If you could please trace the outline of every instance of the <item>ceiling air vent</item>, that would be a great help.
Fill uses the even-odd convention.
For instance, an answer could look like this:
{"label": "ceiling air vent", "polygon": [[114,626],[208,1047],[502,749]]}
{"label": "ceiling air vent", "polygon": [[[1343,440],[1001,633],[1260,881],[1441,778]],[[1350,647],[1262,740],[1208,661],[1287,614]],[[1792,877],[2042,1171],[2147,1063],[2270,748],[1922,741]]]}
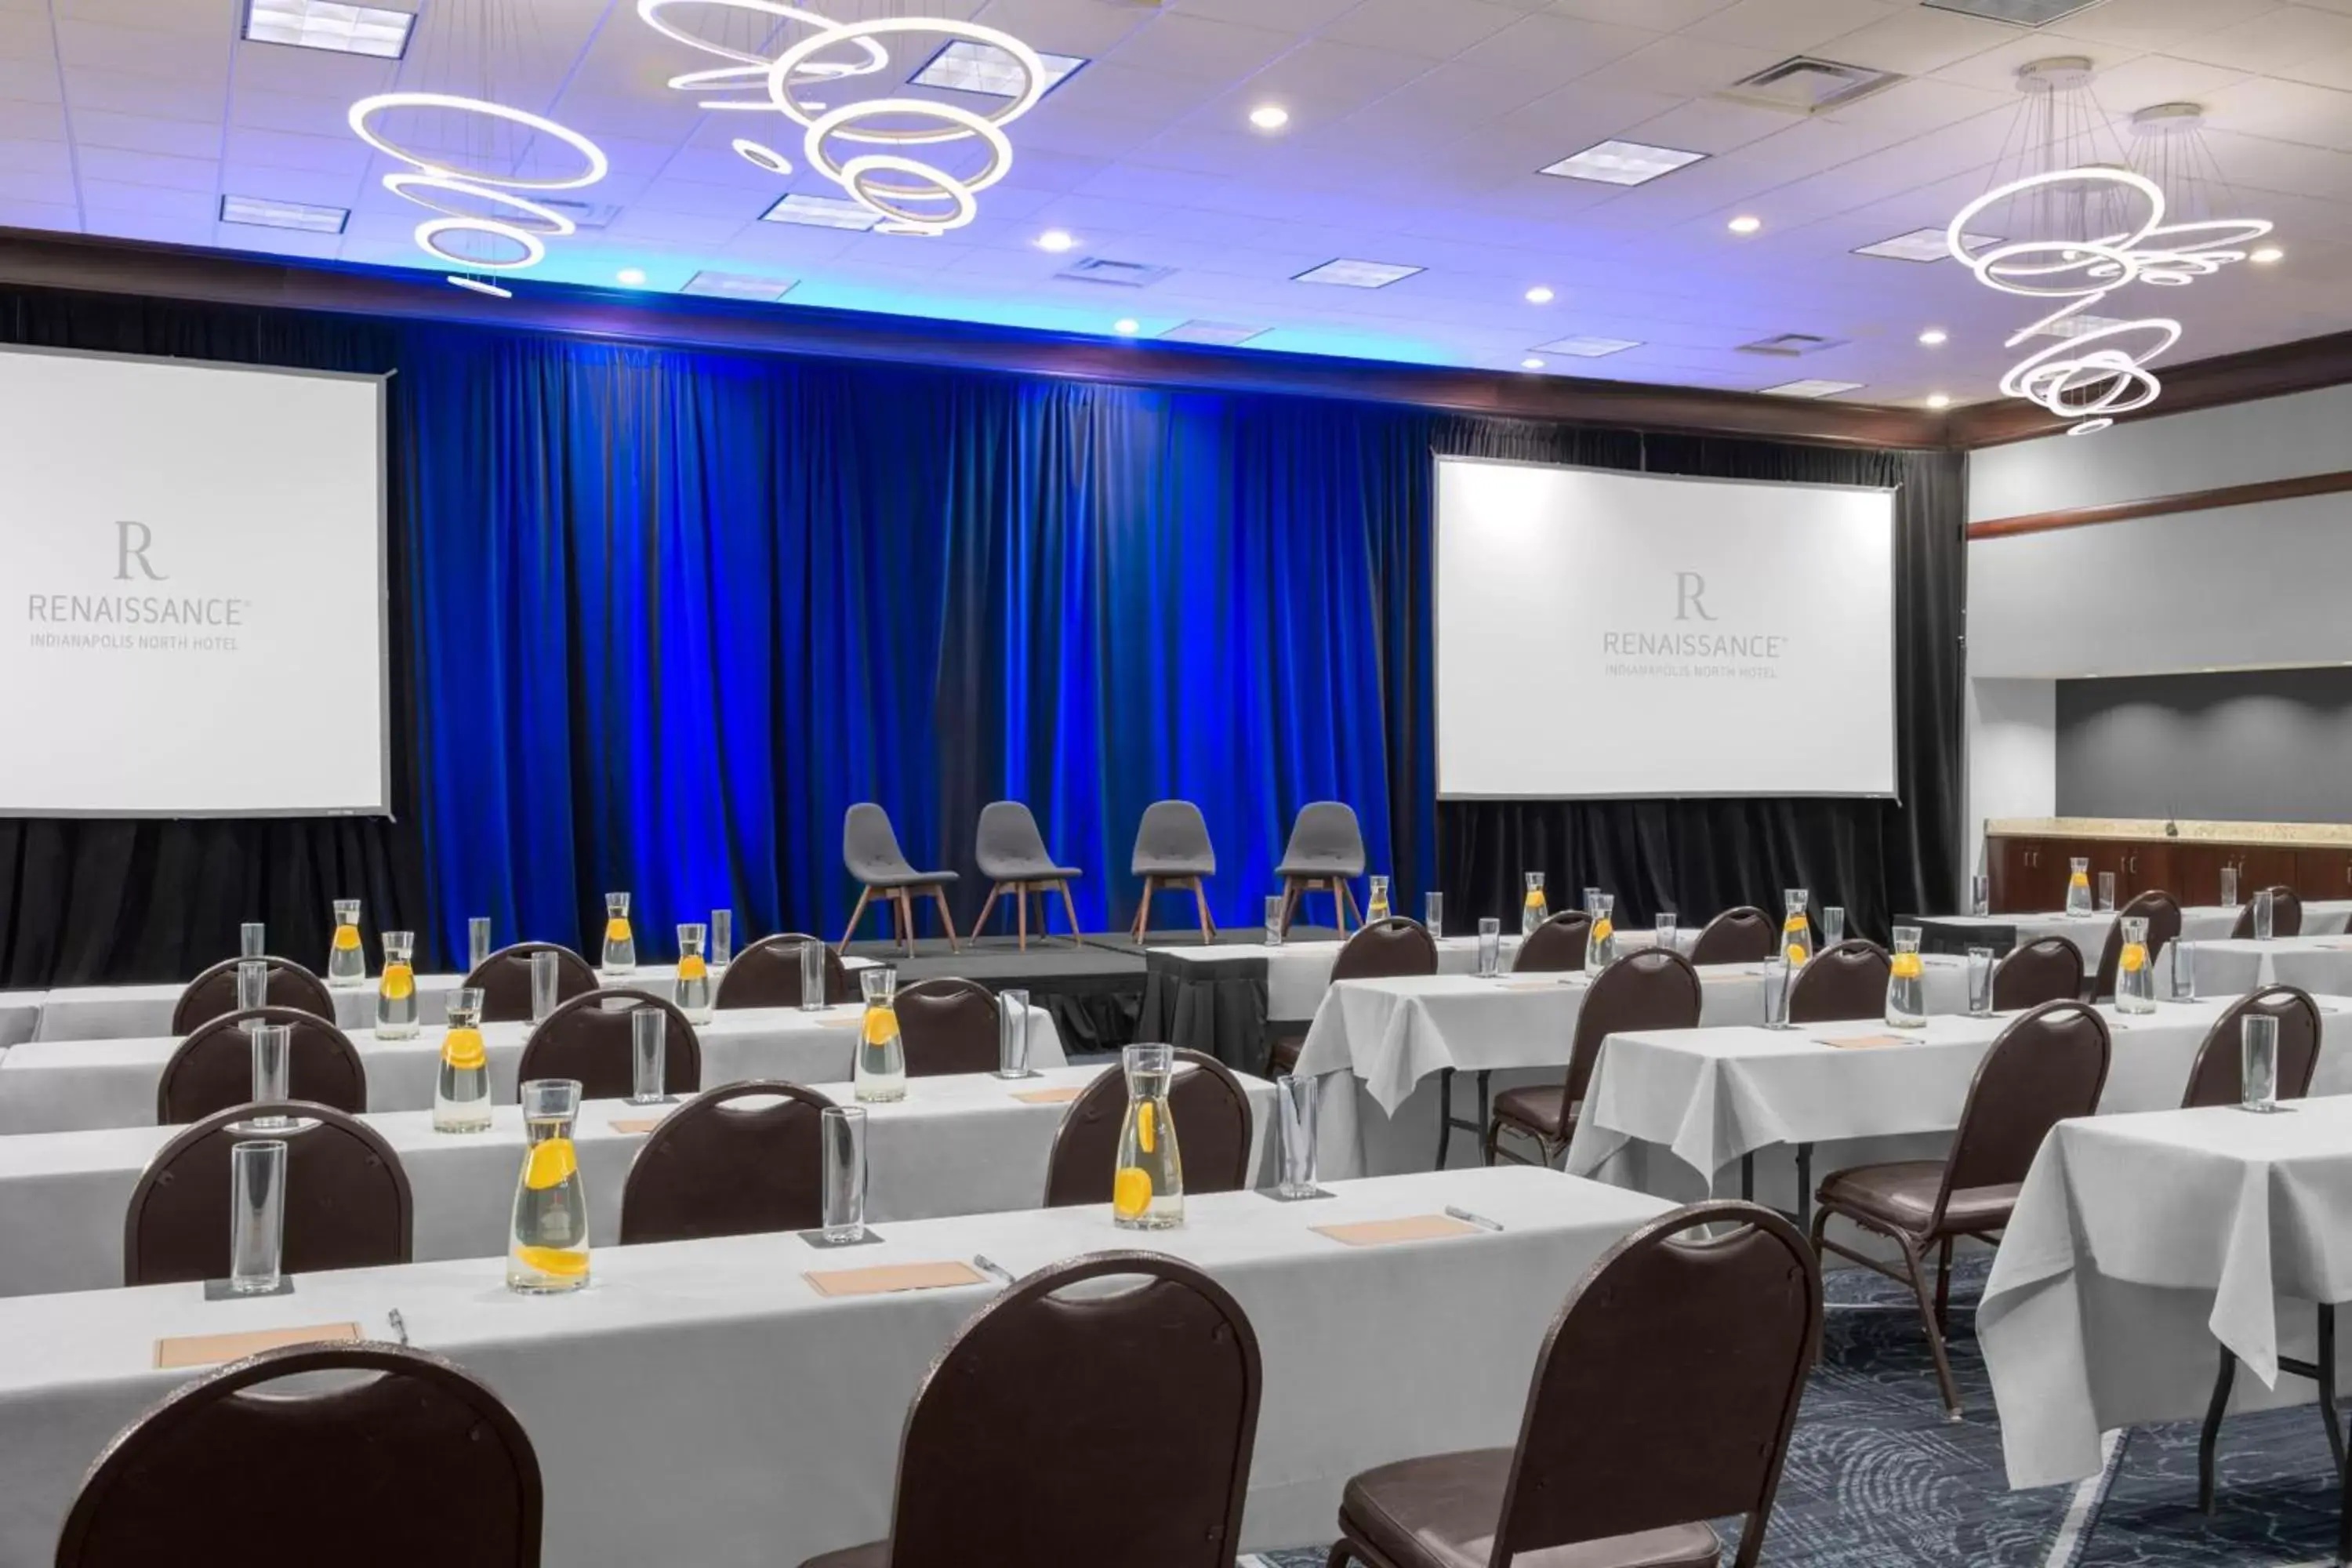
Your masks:
{"label": "ceiling air vent", "polygon": [[1811,114],[1840,107],[1874,93],[1904,79],[1900,74],[1800,55],[1790,58],[1736,82],[1719,96],[1798,114]]}
{"label": "ceiling air vent", "polygon": [[1062,279],[1128,288],[1139,288],[1157,283],[1174,274],[1176,268],[1090,257],[1082,258],[1059,271],[1056,276]]}
{"label": "ceiling air vent", "polygon": [[1846,341],[1803,333],[1783,333],[1739,345],[1738,352],[1779,357],[1799,357],[1840,345]]}
{"label": "ceiling air vent", "polygon": [[560,197],[540,196],[537,204],[562,213],[572,220],[579,230],[600,230],[607,228],[620,215],[621,209],[616,204],[598,204]]}
{"label": "ceiling air vent", "polygon": [[1925,0],[1926,6],[2035,28],[2101,4],[2101,0]]}

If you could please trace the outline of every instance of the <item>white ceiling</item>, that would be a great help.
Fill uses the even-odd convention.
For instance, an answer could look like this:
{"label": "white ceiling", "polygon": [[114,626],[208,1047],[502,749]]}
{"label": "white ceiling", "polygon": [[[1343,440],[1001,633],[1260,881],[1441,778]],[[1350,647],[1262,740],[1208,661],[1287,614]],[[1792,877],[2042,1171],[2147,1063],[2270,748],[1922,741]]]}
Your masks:
{"label": "white ceiling", "polygon": [[[1852,248],[1947,218],[1981,191],[2016,114],[2015,67],[2047,54],[2089,55],[2108,111],[2185,98],[2209,106],[2210,145],[2251,215],[2275,219],[2284,263],[2232,268],[2161,301],[2188,329],[2176,362],[2352,327],[2352,0],[2109,0],[2039,31],[1890,0],[888,0],[814,6],[846,20],[891,8],[969,16],[1092,62],[1009,129],[1018,155],[1009,179],[981,195],[979,221],[943,238],[858,235],[757,221],[784,189],[837,195],[820,176],[764,174],[729,150],[733,136],[753,134],[802,161],[794,128],[776,117],[699,112],[667,79],[716,64],[651,32],[630,0],[428,0],[406,60],[389,62],[240,40],[246,0],[0,0],[0,225],[401,266],[427,265],[410,236],[423,214],[377,184],[393,168],[350,135],[345,106],[388,89],[478,90],[450,79],[448,35],[494,18],[515,40],[499,96],[589,133],[612,158],[611,176],[584,195],[621,209],[607,227],[557,240],[530,278],[611,286],[620,268],[642,268],[648,290],[677,289],[701,268],[798,279],[788,302],[1107,333],[1124,316],[1150,336],[1194,318],[1270,328],[1253,346],[1510,370],[1538,343],[1579,333],[1642,342],[1607,359],[1548,355],[1549,372],[1752,391],[1801,376],[1864,383],[1854,401],[1983,400],[2011,359],[2000,342],[2031,316],[1947,260],[1926,266],[1856,256]],[[1804,119],[1712,96],[1736,79],[1803,51],[1911,78],[1845,109]],[[1538,175],[1538,168],[1612,135],[1710,153],[1707,160],[1633,190]],[[216,222],[223,194],[350,207],[347,232],[327,237]],[[1339,257],[1420,265],[1426,271],[1379,291],[1298,284],[1292,275]],[[1089,254],[1177,268],[1143,290],[1058,280],[1055,272]],[[1786,331],[1848,341],[1794,362],[1734,353],[1739,343]],[[1252,130],[1247,110],[1273,100],[1293,116],[1278,135]],[[1069,257],[1034,246],[1048,226],[1079,237]],[[1765,221],[1752,238],[1725,228],[1741,212]],[[1950,330],[1942,348],[1916,342],[1928,324]]]}

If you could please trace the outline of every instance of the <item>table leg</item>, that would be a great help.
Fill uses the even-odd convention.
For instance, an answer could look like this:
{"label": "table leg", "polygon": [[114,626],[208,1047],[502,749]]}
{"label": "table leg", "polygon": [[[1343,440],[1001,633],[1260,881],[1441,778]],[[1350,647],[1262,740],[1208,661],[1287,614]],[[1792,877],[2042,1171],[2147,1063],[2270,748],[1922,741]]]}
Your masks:
{"label": "table leg", "polygon": [[1444,1171],[1454,1122],[1451,1113],[1451,1097],[1454,1068],[1441,1068],[1439,1076],[1438,1111],[1440,1121],[1440,1133],[1433,1170]]}
{"label": "table leg", "polygon": [[2199,1504],[2200,1510],[2210,1515],[2215,1510],[2215,1453],[2219,1432],[2233,1386],[2236,1355],[2226,1346],[2220,1346],[2216,1381],[2201,1429],[2198,1455]]}

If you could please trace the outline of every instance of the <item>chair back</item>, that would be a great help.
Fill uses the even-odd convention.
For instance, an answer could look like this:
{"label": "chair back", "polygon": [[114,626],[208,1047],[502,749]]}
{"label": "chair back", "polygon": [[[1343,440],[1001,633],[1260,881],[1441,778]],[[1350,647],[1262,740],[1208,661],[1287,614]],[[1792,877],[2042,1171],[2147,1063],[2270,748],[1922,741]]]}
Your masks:
{"label": "chair back", "polygon": [[[1757,1562],[1806,1378],[1817,1354],[1823,1316],[1819,1263],[1802,1237],[1783,1216],[1751,1204],[1717,1200],[1682,1208],[1653,1221],[1609,1248],[1569,1295],[1539,1352],[1503,1499],[1492,1563],[1531,1562],[1524,1553],[1741,1515],[1741,1564]],[[1582,1563],[1584,1554],[1568,1550],[1559,1560]],[[1705,1227],[1735,1227],[1709,1237]]]}
{"label": "chair back", "polygon": [[342,1568],[535,1568],[540,1562],[543,1504],[540,1468],[528,1436],[496,1394],[456,1364],[430,1353],[386,1343],[297,1345],[262,1352],[225,1365],[177,1388],[117,1434],[88,1472],[59,1535],[57,1568],[178,1568],[217,1549],[225,1559],[271,1568],[331,1559]]}
{"label": "chair back", "polygon": [[[237,1010],[236,973],[239,963],[252,961],[239,958],[222,961],[206,968],[185,987],[174,1006],[170,1028],[173,1036],[186,1036],[206,1022]],[[299,963],[268,955],[259,960],[268,966],[264,1000],[268,1006],[299,1010],[334,1024],[337,1014],[332,995],[320,979]]]}
{"label": "chair back", "polygon": [[1992,1008],[2001,1013],[2029,1009],[2048,1002],[2080,998],[2084,965],[2081,952],[2073,942],[2060,936],[2046,936],[2015,948],[1998,962],[1992,979]]}
{"label": "chair back", "polygon": [[1947,1204],[1953,1192],[2021,1184],[2048,1132],[2060,1121],[2094,1114],[2110,1066],[2111,1038],[2106,1022],[2086,1003],[2068,999],[2036,1007],[2006,1026],[1979,1066],[1957,1129],[1933,1217],[1939,1229]]}
{"label": "chair back", "polygon": [[905,1425],[887,1557],[892,1568],[969,1568],[975,1564],[1098,1563],[1108,1542],[1119,1568],[1233,1568],[1263,1385],[1258,1342],[1245,1315],[1225,1289],[1192,1266],[1162,1254],[1113,1251],[1072,1258],[1029,1274],[971,1317],[935,1362],[916,1396]]}
{"label": "chair back", "polygon": [[800,949],[812,943],[824,949],[825,1001],[828,1005],[857,1001],[859,994],[840,955],[814,935],[787,931],[759,939],[736,954],[720,975],[713,1001],[714,1009],[764,1007],[798,1007],[803,1000]]}
{"label": "chair back", "polygon": [[197,1026],[167,1060],[158,1089],[158,1125],[191,1123],[221,1110],[247,1103],[253,1097],[252,1046],[247,1026],[282,1026],[290,1029],[289,1098],[326,1105],[356,1116],[368,1109],[364,1063],[349,1037],[331,1021],[297,1008],[268,1006],[227,1014]]}
{"label": "chair back", "polygon": [[482,1022],[528,1022],[531,1016],[530,971],[533,955],[543,951],[556,954],[558,1004],[593,993],[600,987],[597,974],[587,960],[573,951],[556,943],[527,942],[511,944],[490,953],[467,975],[462,984],[483,992]]}
{"label": "chair back", "polygon": [[[1179,1067],[1168,1098],[1187,1192],[1208,1193],[1242,1190],[1247,1184],[1254,1142],[1254,1121],[1248,1096],[1233,1071],[1211,1056],[1182,1047],[1174,1052]],[[1123,1072],[1116,1067],[1105,1069],[1068,1108],[1057,1130],[1050,1153],[1044,1207],[1111,1203],[1119,1135],[1129,1098]]]}
{"label": "chair back", "polygon": [[[132,1286],[227,1278],[230,1271],[231,1194],[230,1150],[238,1142],[278,1139],[288,1143],[283,1210],[283,1271],[289,1274],[408,1263],[412,1258],[413,1201],[409,1182],[395,1152],[376,1131],[350,1115],[323,1105],[289,1100],[245,1104],[212,1114],[179,1131],[156,1155],[136,1183],[127,1209],[123,1247],[124,1283]],[[295,1118],[293,1126],[264,1130],[247,1125],[253,1118],[268,1116]]]}
{"label": "chair back", "polygon": [[1579,971],[1584,967],[1590,931],[1590,917],[1582,910],[1564,910],[1549,917],[1521,941],[1511,967],[1514,973],[1566,973]]}
{"label": "chair back", "polygon": [[1130,867],[1133,875],[1213,875],[1215,870],[1215,855],[1206,825],[1199,807],[1189,800],[1172,799],[1152,803],[1140,818]]}
{"label": "chair back", "polygon": [[1330,975],[1331,981],[1434,974],[1437,971],[1437,951],[1434,940],[1421,923],[1407,917],[1390,917],[1363,927],[1347,940],[1334,962]]}
{"label": "chair back", "polygon": [[898,988],[893,1004],[900,1030],[908,1078],[992,1072],[1000,1066],[1000,1019],[998,997],[987,986],[967,979],[938,976]]}
{"label": "chair back", "polygon": [[2288,985],[2273,985],[2237,1000],[2220,1016],[2200,1045],[2192,1068],[2183,1102],[2184,1108],[2239,1105],[2242,1100],[2242,1037],[2244,1018],[2258,1014],[2277,1018],[2276,1097],[2283,1100],[2307,1097],[2315,1071],[2323,1037],[2323,1021],[2315,1000],[2302,989]]}
{"label": "chair back", "polygon": [[688,1018],[668,1000],[635,988],[611,988],[563,1004],[530,1033],[518,1063],[518,1083],[541,1079],[578,1079],[583,1100],[625,1099],[635,1090],[632,1054],[632,1016],[644,1008],[656,1009],[665,1016],[665,1092],[692,1094],[701,1088],[701,1063],[698,1038]]}
{"label": "chair back", "polygon": [[814,1090],[782,1080],[750,1080],[716,1087],[694,1097],[662,1119],[631,1164],[622,1193],[619,1240],[623,1245],[814,1228],[822,1223],[821,1113],[834,1102]]}
{"label": "chair back", "polygon": [[975,860],[982,872],[994,880],[1023,880],[1050,869],[1054,864],[1034,816],[1025,803],[1001,799],[982,807],[975,835]]}
{"label": "chair back", "polygon": [[1351,878],[1364,874],[1366,857],[1359,821],[1352,808],[1342,802],[1325,801],[1307,804],[1297,815],[1281,864],[1297,875],[1318,875]]}
{"label": "chair back", "polygon": [[[2300,896],[2292,887],[2274,886],[2266,889],[2273,900],[2272,934],[2277,938],[2301,935],[2304,911]],[[2251,939],[2254,936],[2253,908],[2250,899],[2241,909],[2231,932],[2232,939]]]}
{"label": "chair back", "polygon": [[1884,1016],[1892,961],[1884,950],[1865,940],[1850,939],[1822,951],[1801,968],[1789,991],[1787,1019],[1796,1025]]}
{"label": "chair back", "polygon": [[1693,964],[1675,951],[1654,948],[1636,950],[1613,961],[1590,984],[1578,1015],[1572,1037],[1564,1104],[1572,1107],[1583,1100],[1603,1043],[1610,1034],[1623,1032],[1688,1029],[1697,1027],[1703,1005],[1703,985]]}
{"label": "chair back", "polygon": [[2164,947],[2179,937],[2182,927],[2181,908],[2169,893],[2153,889],[2137,895],[2117,911],[2117,918],[2109,930],[2096,967],[2094,999],[2110,999],[2114,995],[2122,946],[2123,919],[2146,918],[2148,922],[2146,946],[2148,962],[2155,965],[2161,958]]}
{"label": "chair back", "polygon": [[904,856],[890,819],[884,808],[875,803],[859,803],[850,806],[845,817],[843,845],[844,864],[851,876],[861,882],[907,878],[917,874]]}
{"label": "chair back", "polygon": [[1775,956],[1781,925],[1762,910],[1753,906],[1738,906],[1723,910],[1708,921],[1696,939],[1688,956],[1695,965],[1765,962]]}

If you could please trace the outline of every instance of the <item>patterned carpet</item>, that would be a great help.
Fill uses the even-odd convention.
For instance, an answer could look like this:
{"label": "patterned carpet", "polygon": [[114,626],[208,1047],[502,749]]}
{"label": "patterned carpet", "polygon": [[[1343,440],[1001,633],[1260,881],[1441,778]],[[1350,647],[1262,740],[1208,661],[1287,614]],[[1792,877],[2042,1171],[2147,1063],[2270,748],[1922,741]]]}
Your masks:
{"label": "patterned carpet", "polygon": [[[2310,1408],[2231,1418],[2221,1432],[2220,1510],[2210,1520],[2196,1509],[2196,1424],[2136,1428],[2118,1441],[2105,1477],[2079,1486],[2013,1493],[2005,1483],[1991,1397],[1973,1336],[1973,1303],[1988,1264],[1981,1258],[1965,1265],[1955,1288],[1952,1359],[1964,1391],[1968,1419],[1955,1426],[1944,1419],[1918,1320],[1906,1291],[1857,1269],[1832,1274],[1823,1355],[1803,1405],[1762,1562],[1779,1568],[2296,1568],[2332,1564],[2340,1504],[2319,1422]],[[1322,1568],[1328,1548],[1307,1547],[1262,1554],[1265,1568]]]}

